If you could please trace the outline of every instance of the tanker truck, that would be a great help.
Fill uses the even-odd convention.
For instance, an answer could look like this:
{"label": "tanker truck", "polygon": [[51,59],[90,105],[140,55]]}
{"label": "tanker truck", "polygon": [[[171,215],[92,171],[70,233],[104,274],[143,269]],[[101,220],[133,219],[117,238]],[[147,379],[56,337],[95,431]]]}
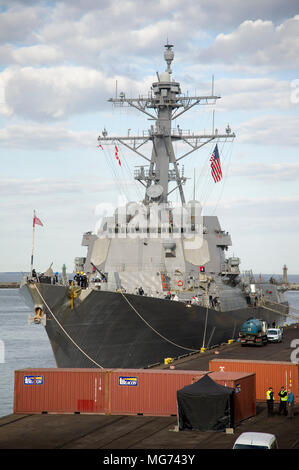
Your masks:
{"label": "tanker truck", "polygon": [[249,344],[259,345],[262,346],[267,344],[267,322],[263,321],[264,320],[254,318],[250,318],[242,325],[239,334],[240,341],[242,346]]}

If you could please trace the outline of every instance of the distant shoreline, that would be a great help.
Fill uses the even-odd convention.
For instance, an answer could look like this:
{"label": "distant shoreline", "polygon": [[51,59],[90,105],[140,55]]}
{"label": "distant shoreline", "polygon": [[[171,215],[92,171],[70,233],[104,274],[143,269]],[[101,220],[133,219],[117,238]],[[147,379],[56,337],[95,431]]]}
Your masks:
{"label": "distant shoreline", "polygon": [[1,282],[0,285],[0,289],[17,288],[21,287],[19,282],[10,282],[4,283],[6,282]]}

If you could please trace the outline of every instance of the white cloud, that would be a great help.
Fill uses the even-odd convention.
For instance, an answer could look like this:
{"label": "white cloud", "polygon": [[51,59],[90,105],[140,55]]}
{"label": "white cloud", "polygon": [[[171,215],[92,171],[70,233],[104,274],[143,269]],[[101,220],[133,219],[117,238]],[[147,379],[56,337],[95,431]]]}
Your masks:
{"label": "white cloud", "polygon": [[249,163],[243,164],[245,163],[239,164],[236,161],[234,167],[230,169],[229,176],[236,177],[247,177],[251,179],[258,180],[263,182],[267,180],[278,182],[286,181],[290,182],[299,180],[299,162],[291,163],[287,162],[279,163],[266,164],[261,162]]}
{"label": "white cloud", "polygon": [[155,0],[133,0],[95,0],[55,0],[51,3],[56,3],[58,8],[80,13],[88,10],[93,12],[99,9],[105,13],[106,8],[111,14],[116,14],[125,15],[127,11],[131,17],[133,13],[137,20],[139,18],[151,20],[161,18],[162,15],[168,16],[174,13],[182,18],[182,22],[193,18],[195,24],[202,28],[211,24],[218,27],[225,28],[232,25],[238,24],[245,19],[250,18],[255,19],[260,18],[262,19],[269,18],[274,21],[283,19],[297,13],[298,9],[295,0],[284,0],[283,4],[280,0],[272,0],[270,9],[269,6],[269,0],[251,0],[251,2],[241,2],[238,0],[227,0],[224,4],[222,0],[199,0],[195,2],[192,0],[186,0],[182,2],[179,0],[161,0],[158,2]]}
{"label": "white cloud", "polygon": [[12,57],[16,63],[23,65],[31,64],[32,66],[49,65],[52,63],[56,63],[62,60],[64,56],[63,53],[59,47],[55,47],[41,44],[39,45],[30,46],[26,47],[22,47],[15,49],[12,53]]}
{"label": "white cloud", "polygon": [[[81,192],[88,194],[100,192],[105,192],[111,190],[116,191],[116,184],[115,180],[106,178],[99,182],[97,178],[89,177],[87,180],[81,177],[77,180],[72,179],[38,178],[29,179],[17,178],[0,178],[0,192],[2,197],[13,196],[25,196],[26,198],[35,197],[38,195],[39,199],[49,195],[59,196],[65,194],[76,194],[76,201]],[[134,182],[125,180],[123,183],[133,186]]]}
{"label": "white cloud", "polygon": [[[236,234],[260,236],[262,244],[268,239],[263,236],[270,237],[280,235],[286,236],[292,234],[297,234],[299,229],[299,221],[298,217],[299,207],[299,196],[295,195],[293,196],[253,197],[225,199],[220,202],[217,207],[217,215],[230,230],[233,226],[233,230]],[[206,204],[205,213],[209,214],[214,209],[215,205],[212,200]]]}
{"label": "white cloud", "polygon": [[299,14],[276,26],[270,20],[265,21],[258,19],[254,21],[250,20],[244,21],[235,31],[226,34],[220,33],[211,45],[205,49],[200,51],[199,55],[200,59],[209,62],[220,62],[224,64],[238,64],[238,66],[250,65],[256,73],[259,67],[272,69],[275,68],[280,68],[296,69],[299,64],[299,41],[298,37],[299,21]]}
{"label": "white cloud", "polygon": [[[299,200],[291,196],[283,198],[282,194],[295,194],[299,170],[294,151],[287,153],[284,147],[292,145],[295,151],[298,143],[296,104],[291,98],[296,92],[287,79],[297,79],[299,61],[298,28],[298,3],[293,0],[252,0],[248,3],[237,0],[184,0],[64,0],[9,0],[0,10],[0,111],[2,123],[0,142],[6,162],[5,173],[13,178],[0,178],[2,226],[6,228],[9,239],[12,229],[8,221],[18,208],[21,231],[28,231],[27,249],[20,235],[20,256],[15,263],[18,270],[22,260],[27,266],[27,252],[30,247],[31,207],[36,207],[43,218],[46,214],[53,232],[40,231],[40,236],[48,234],[49,243],[39,248],[47,265],[49,253],[56,255],[57,262],[72,260],[80,246],[81,233],[90,227],[96,203],[115,197],[115,182],[102,176],[110,169],[94,162],[94,168],[101,170],[101,177],[86,175],[93,171],[88,167],[85,175],[75,176],[64,172],[70,155],[75,162],[72,149],[96,149],[98,130],[86,130],[90,122],[100,129],[109,126],[111,119],[106,112],[107,98],[114,95],[116,78],[119,91],[124,90],[129,97],[147,93],[157,71],[164,69],[163,46],[168,38],[175,47],[174,77],[201,93],[211,89],[206,84],[208,74],[216,74],[215,91],[222,96],[216,108],[216,123],[220,120],[219,129],[225,127],[227,118],[236,134],[238,148],[247,156],[249,146],[242,143],[256,144],[255,161],[267,145],[274,144],[284,157],[280,163],[259,163],[259,172],[249,158],[242,159],[242,167],[236,161],[230,168],[231,194],[237,194],[236,199],[220,200],[217,210],[221,222],[240,240],[240,254],[246,256],[250,262],[270,267],[273,256],[281,247],[277,236],[275,244],[269,234],[280,234],[295,267],[296,243],[294,250],[289,247],[290,233],[298,232]],[[34,177],[30,182],[23,173],[16,178],[15,167],[21,152],[23,148],[26,155],[26,172]],[[66,243],[53,253],[53,244],[59,224]],[[42,150],[49,150],[62,179],[51,178],[49,154]],[[194,118],[191,111],[186,127],[198,126],[198,117]],[[55,163],[62,148],[66,157],[60,166]],[[44,158],[45,165],[36,166],[36,158]],[[251,184],[259,189],[258,195],[250,192]],[[272,193],[272,180],[274,184],[273,193],[282,197],[265,197]],[[11,256],[7,256],[6,265],[11,270]],[[125,127],[118,121],[113,129]],[[264,255],[271,239],[268,258]],[[81,165],[86,155],[76,161]],[[215,197],[209,207],[215,208]],[[280,256],[279,263],[288,262]],[[40,152],[25,152],[36,148]],[[200,116],[200,123],[207,128]]]}
{"label": "white cloud", "polygon": [[0,13],[0,43],[34,41],[36,37],[35,32],[47,19],[49,9],[41,6],[42,5],[21,7],[20,5],[15,5],[5,11]]}
{"label": "white cloud", "polygon": [[[21,2],[12,2],[13,6],[0,15],[0,26],[2,21],[3,40],[6,44],[26,41],[26,47],[41,46],[51,47],[60,54],[51,54],[51,61],[69,63],[91,65],[96,68],[105,65],[111,72],[117,67],[119,72],[126,69],[126,59],[131,64],[146,63],[149,67],[153,56],[168,38],[183,56],[198,49],[198,40],[220,30],[230,30],[225,34],[220,34],[211,46],[198,52],[201,58],[207,61],[216,59],[233,64],[240,62],[239,55],[244,55],[248,58],[253,54],[254,62],[260,63],[268,60],[268,56],[277,56],[277,47],[285,62],[296,60],[297,53],[296,42],[296,25],[293,18],[276,27],[275,22],[278,18],[282,21],[296,13],[296,9],[291,0],[286,0],[283,9],[279,0],[272,0],[270,11],[267,1],[254,0],[248,5],[238,0],[231,0],[225,4],[220,0],[201,0],[195,3],[191,0],[179,1],[134,0],[92,1],[65,1],[53,2],[48,8],[44,2],[34,6],[24,2],[26,6],[21,6]],[[19,53],[11,57],[12,63],[25,59],[25,54],[22,50],[21,58]],[[36,52],[32,51],[27,56],[36,62]],[[231,27],[238,27],[235,31],[231,32]],[[263,43],[263,52],[258,50]],[[245,21],[248,17],[253,19]]]}
{"label": "white cloud", "polygon": [[[299,204],[299,195],[294,196],[288,196],[258,197],[239,198],[229,199],[224,200],[219,204],[223,207],[227,209],[238,208],[248,208],[250,207],[256,210],[258,206],[260,209],[262,206],[273,207],[280,205],[284,205],[288,206],[292,204]],[[211,202],[207,203],[207,206],[212,206],[215,204],[211,201]]]}
{"label": "white cloud", "polygon": [[298,125],[298,120],[297,116],[277,115],[265,115],[254,118],[246,122],[240,124],[238,132],[238,139],[240,143],[251,143],[265,145],[292,146],[298,146],[299,142]]}
{"label": "white cloud", "polygon": [[224,79],[216,80],[215,84],[216,92],[220,94],[222,98],[219,102],[217,109],[221,111],[225,111],[234,109],[241,110],[256,110],[279,109],[284,110],[290,108],[294,108],[291,98],[292,90],[291,85],[291,81],[283,80],[278,80],[271,78],[232,78],[228,79]]}
{"label": "white cloud", "polygon": [[82,187],[80,183],[76,181],[64,180],[36,179],[24,179],[9,178],[5,179],[0,179],[0,191],[3,196],[13,195],[34,196],[38,195],[40,198],[44,195],[53,193],[57,194],[66,193],[75,193],[82,192]]}
{"label": "white cloud", "polygon": [[95,131],[73,131],[62,127],[54,126],[22,124],[12,124],[3,129],[0,130],[0,143],[3,148],[35,149],[58,150],[69,148],[89,148],[96,148],[98,133]]}
{"label": "white cloud", "polygon": [[138,92],[139,84],[131,80],[119,76],[107,78],[102,72],[85,67],[62,66],[58,67],[37,68],[29,67],[10,67],[0,74],[0,82],[5,89],[5,100],[6,108],[0,112],[7,114],[9,109],[11,114],[35,120],[59,120],[74,114],[80,114],[93,111],[99,111],[107,101],[107,97],[114,94],[115,81],[117,77],[119,86],[124,89],[133,89]]}

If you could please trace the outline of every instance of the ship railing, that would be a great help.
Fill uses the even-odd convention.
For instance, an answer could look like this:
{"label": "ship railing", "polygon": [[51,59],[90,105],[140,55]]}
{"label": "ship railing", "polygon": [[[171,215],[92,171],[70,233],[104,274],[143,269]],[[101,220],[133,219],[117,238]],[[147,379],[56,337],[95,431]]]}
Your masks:
{"label": "ship railing", "polygon": [[[178,126],[175,128],[171,128],[169,134],[171,137],[175,137],[180,138],[188,137],[188,141],[190,141],[190,138],[194,138],[194,139],[198,140],[199,136],[205,136],[205,135],[209,136],[210,134],[211,133],[205,134],[205,132],[199,134],[189,129],[187,130],[183,130]],[[150,137],[154,134],[159,134],[159,132],[163,132],[164,135],[165,133],[165,128],[161,129],[161,128],[156,127],[147,130],[143,130],[142,133],[142,137],[147,138],[145,137]]]}
{"label": "ship railing", "polygon": [[240,274],[240,270],[239,270],[238,266],[230,266],[230,265],[226,263],[222,263],[220,266],[221,274],[224,275],[238,275]]}
{"label": "ship railing", "polygon": [[155,178],[159,178],[160,173],[159,170],[151,171],[143,166],[140,166],[138,169],[134,170],[134,178],[137,179],[143,179],[145,178],[150,179]]}

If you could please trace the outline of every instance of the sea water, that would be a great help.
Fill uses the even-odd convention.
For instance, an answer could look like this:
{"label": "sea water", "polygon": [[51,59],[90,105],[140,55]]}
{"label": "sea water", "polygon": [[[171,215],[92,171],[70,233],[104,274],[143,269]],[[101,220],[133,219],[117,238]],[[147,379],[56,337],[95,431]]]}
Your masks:
{"label": "sea water", "polygon": [[[0,289],[0,416],[4,416],[13,412],[14,375],[14,371],[25,368],[45,368],[56,367],[56,365],[48,338],[43,325],[28,324],[28,316],[32,314],[20,294],[18,289]],[[299,291],[288,291],[287,296],[290,306],[290,311],[298,315],[299,309]],[[7,282],[8,278],[0,275],[0,282]],[[290,318],[287,322],[291,324],[295,320]],[[9,281],[19,280],[12,276]]]}
{"label": "sea water", "polygon": [[28,316],[32,313],[23,300],[18,289],[0,289],[0,348],[1,352],[0,357],[0,416],[6,415],[13,412],[14,371],[19,369],[28,368],[56,367],[56,365],[47,335],[43,326],[33,324],[29,327],[28,320]]}

